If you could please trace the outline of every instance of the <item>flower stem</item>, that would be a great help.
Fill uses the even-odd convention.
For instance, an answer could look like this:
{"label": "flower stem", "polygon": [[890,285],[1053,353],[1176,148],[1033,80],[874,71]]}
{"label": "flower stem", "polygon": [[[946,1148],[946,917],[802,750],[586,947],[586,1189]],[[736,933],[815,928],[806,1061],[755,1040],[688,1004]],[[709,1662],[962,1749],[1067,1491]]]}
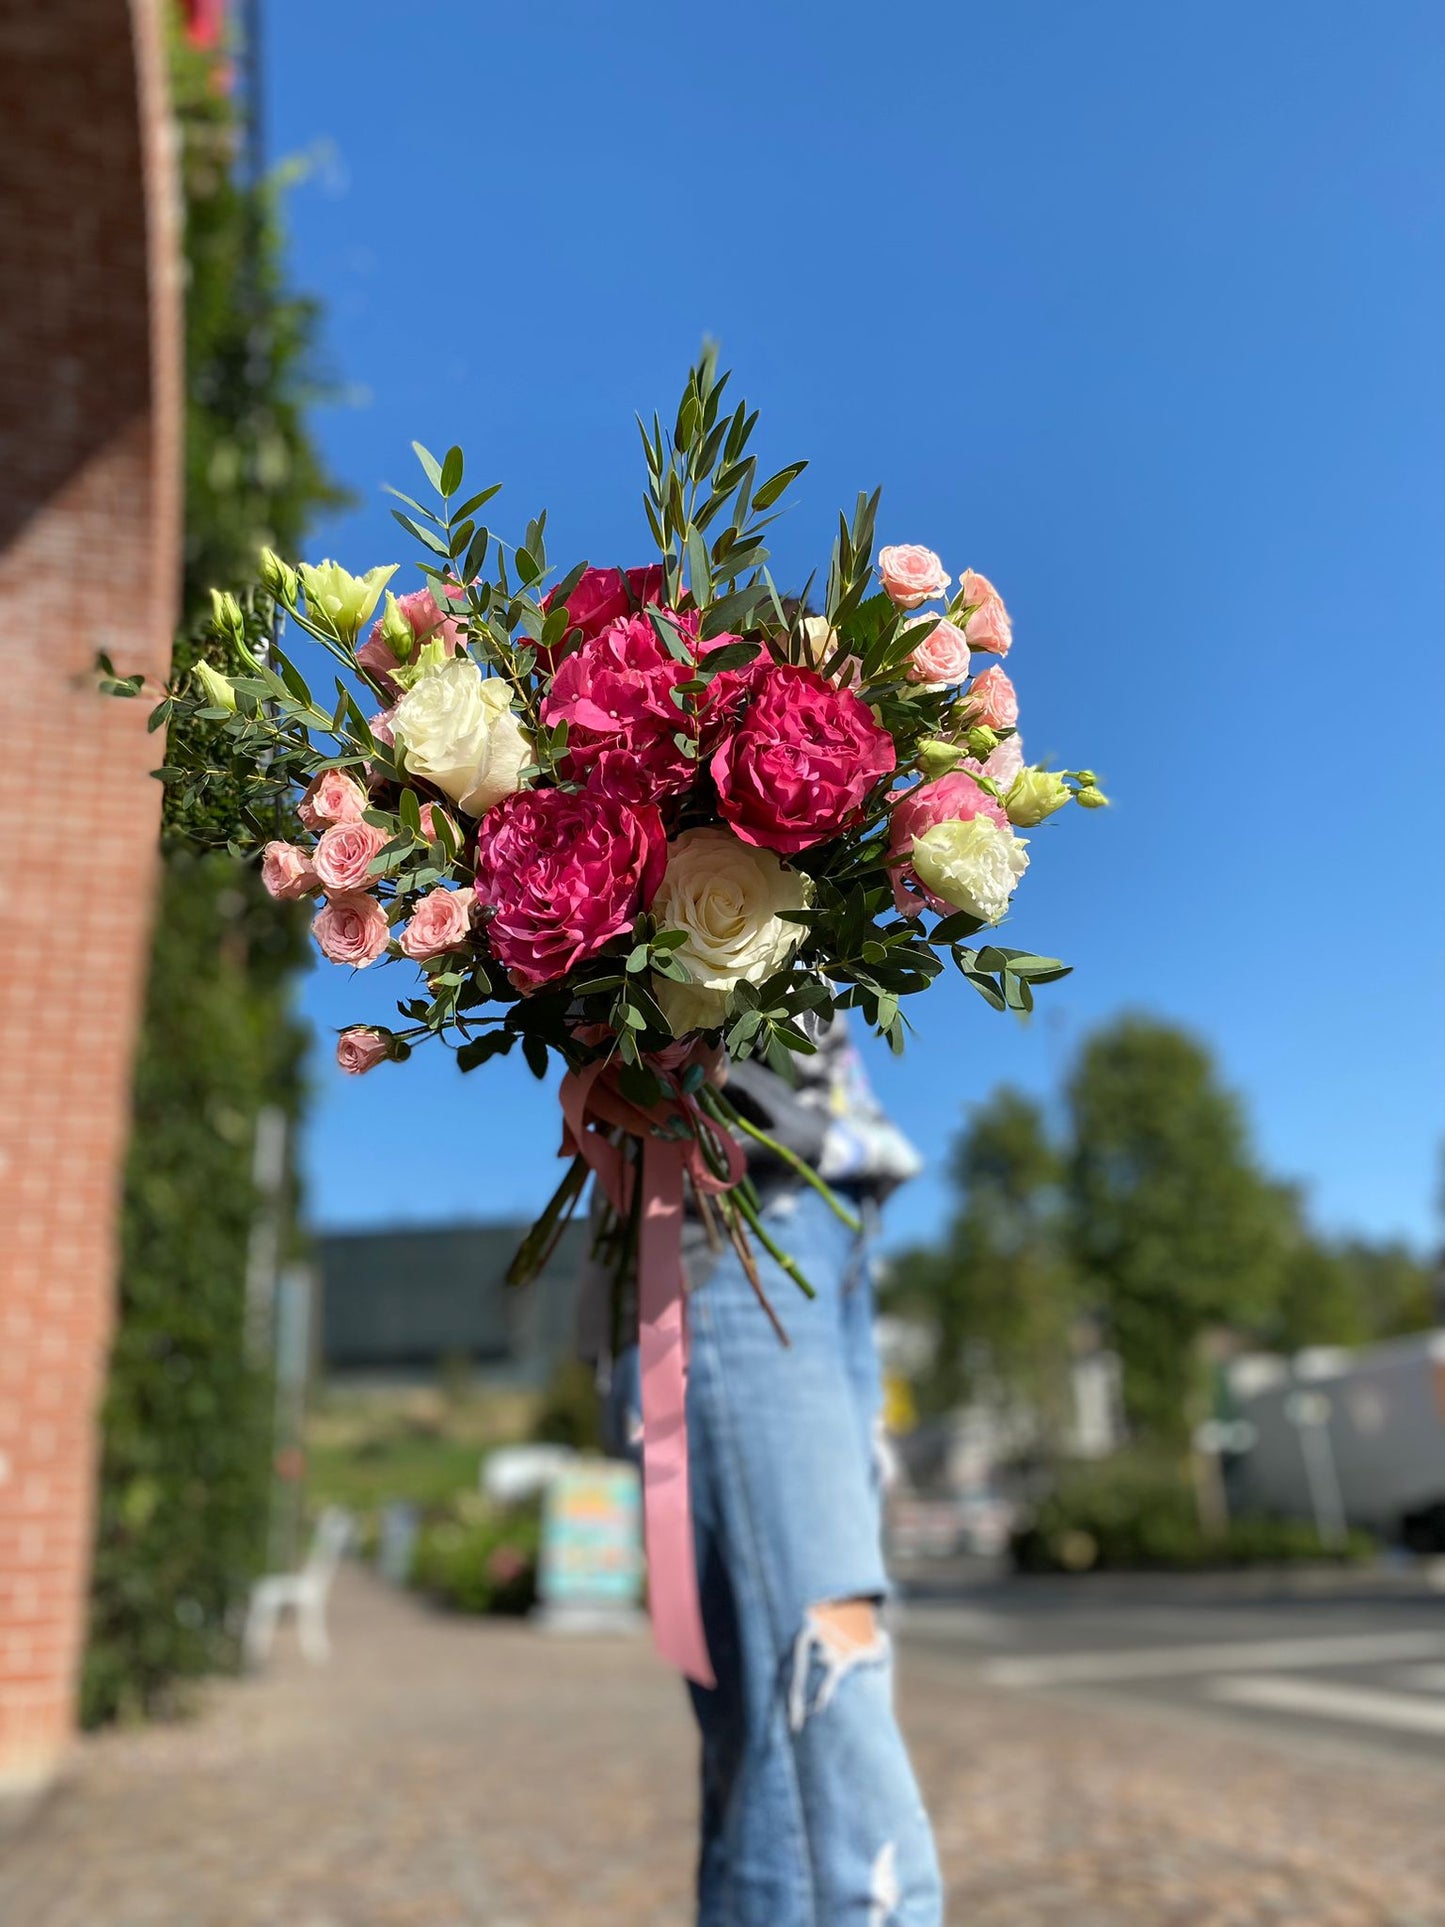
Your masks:
{"label": "flower stem", "polygon": [[699,1092],[699,1101],[719,1122],[736,1126],[800,1176],[822,1196],[836,1216],[855,1234],[862,1232],[861,1220],[844,1205],[829,1185],[797,1154],[740,1115],[730,1103],[712,1086],[704,1085]]}

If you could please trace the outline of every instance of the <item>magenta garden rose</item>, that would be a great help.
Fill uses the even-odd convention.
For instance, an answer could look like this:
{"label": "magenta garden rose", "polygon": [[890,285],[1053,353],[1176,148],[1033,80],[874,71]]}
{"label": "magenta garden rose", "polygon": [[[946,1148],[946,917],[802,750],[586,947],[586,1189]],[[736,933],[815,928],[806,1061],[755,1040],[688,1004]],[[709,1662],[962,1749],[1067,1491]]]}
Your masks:
{"label": "magenta garden rose", "polygon": [[738,727],[713,754],[710,765],[721,814],[743,841],[785,854],[798,852],[841,833],[857,820],[864,799],[876,783],[896,767],[893,739],[860,698],[806,667],[774,666],[756,675],[749,704]]}
{"label": "magenta garden rose", "polygon": [[[608,625],[640,610],[648,603],[661,604],[664,591],[664,572],[659,565],[634,568],[586,568],[566,600],[569,627],[564,642],[568,647],[593,640]],[[555,598],[551,593],[542,600],[543,611],[551,610]]]}
{"label": "magenta garden rose", "polygon": [[476,898],[485,913],[487,946],[521,989],[530,990],[556,980],[630,930],[637,913],[650,905],[666,866],[666,841],[660,813],[653,804],[632,805],[598,791],[553,790],[514,793],[485,816],[477,837]]}
{"label": "magenta garden rose", "polygon": [[648,617],[641,614],[618,617],[561,662],[540,712],[546,725],[567,725],[567,774],[611,795],[640,800],[677,794],[693,781],[696,766],[683,755],[676,740],[683,720],[672,694],[692,672],[663,648]]}

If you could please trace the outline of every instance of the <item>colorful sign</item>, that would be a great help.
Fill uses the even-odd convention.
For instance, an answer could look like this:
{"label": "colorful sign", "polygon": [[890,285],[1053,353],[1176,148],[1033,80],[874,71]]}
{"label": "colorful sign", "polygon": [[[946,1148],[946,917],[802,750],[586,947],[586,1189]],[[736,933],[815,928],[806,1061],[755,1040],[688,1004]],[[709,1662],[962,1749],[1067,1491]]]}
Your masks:
{"label": "colorful sign", "polygon": [[600,1461],[584,1461],[558,1472],[550,1482],[545,1495],[538,1593],[547,1608],[634,1607],[641,1601],[644,1571],[639,1476],[633,1465]]}

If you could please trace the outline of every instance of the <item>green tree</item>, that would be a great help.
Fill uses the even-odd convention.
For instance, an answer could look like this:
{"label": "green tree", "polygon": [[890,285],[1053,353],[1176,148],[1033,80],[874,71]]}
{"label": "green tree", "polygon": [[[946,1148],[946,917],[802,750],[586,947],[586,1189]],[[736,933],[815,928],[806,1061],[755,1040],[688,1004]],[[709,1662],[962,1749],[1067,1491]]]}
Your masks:
{"label": "green tree", "polygon": [[927,1411],[944,1411],[968,1396],[988,1392],[1019,1398],[1037,1415],[1046,1436],[1056,1435],[1067,1411],[1070,1327],[1079,1303],[1061,1237],[1063,1161],[1037,1105],[1006,1086],[974,1109],[954,1149],[951,1168],[960,1203],[942,1245],[907,1253],[894,1269],[887,1302],[898,1310],[924,1315],[935,1327],[938,1342],[934,1360],[919,1395]]}
{"label": "green tree", "polygon": [[[244,1347],[247,1247],[256,1201],[252,1172],[256,1118],[266,1105],[297,1115],[304,1039],[292,1015],[292,989],[306,941],[294,909],[271,903],[246,865],[193,849],[224,834],[237,798],[219,787],[188,806],[166,798],[162,871],[122,1212],[120,1316],[105,1409],[91,1620],[81,1705],[87,1723],[166,1707],[179,1681],[230,1661],[246,1587],[262,1555],[270,1471],[267,1381]],[[244,588],[261,542],[295,554],[314,515],[341,500],[305,428],[318,309],[285,289],[277,181],[248,182],[241,161],[243,130],[213,62],[172,33],[173,91],[182,146],[186,260],[186,515],[183,626],[172,667],[178,673],[216,646],[203,639],[209,586]]]}
{"label": "green tree", "polygon": [[1290,1214],[1288,1195],[1267,1180],[1256,1163],[1239,1103],[1219,1082],[1206,1047],[1175,1027],[1131,1015],[1094,1034],[1085,1045],[1067,1088],[1073,1141],[1069,1171],[1069,1246],[1084,1291],[1105,1315],[1123,1367],[1125,1407],[1137,1431],[1171,1447],[1186,1441],[1201,1390],[1199,1339],[1211,1325],[1258,1328],[1267,1322],[1279,1296]]}

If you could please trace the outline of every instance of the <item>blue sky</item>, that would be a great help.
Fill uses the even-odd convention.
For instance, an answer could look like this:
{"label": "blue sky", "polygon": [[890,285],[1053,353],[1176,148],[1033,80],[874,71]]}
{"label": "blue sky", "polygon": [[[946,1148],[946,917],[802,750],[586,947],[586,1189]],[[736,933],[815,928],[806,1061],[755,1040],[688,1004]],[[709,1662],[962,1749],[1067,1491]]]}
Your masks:
{"label": "blue sky", "polygon": [[[296,277],[327,303],[327,358],[350,395],[318,420],[331,460],[362,500],[313,544],[354,566],[410,558],[380,484],[414,488],[409,439],[464,445],[476,481],[506,480],[494,525],[512,534],[545,503],[553,557],[645,560],[634,409],[672,408],[691,353],[709,332],[761,416],[762,456],[812,459],[774,543],[775,573],[793,583],[824,562],[837,508],[882,482],[881,540],[922,542],[997,581],[1015,617],[1014,674],[1030,755],[1099,769],[1117,807],[1037,831],[1010,939],[1076,964],[1027,1030],[952,982],[912,1005],[919,1033],[902,1062],[869,1052],[879,1092],[937,1166],[966,1105],[1003,1079],[1049,1095],[1085,1029],[1123,1007],[1147,1007],[1194,1028],[1212,1043],[1274,1169],[1303,1181],[1324,1226],[1428,1237],[1445,1108],[1441,607],[1445,607],[1445,141],[1445,11],[1435,4],[1016,4],[611,4],[485,7],[454,0],[304,0],[267,9],[271,149],[317,157],[291,204]],[[463,1080],[443,1054],[343,1081],[320,1048],[307,1158],[314,1214],[327,1225],[524,1213],[554,1184],[557,1117],[549,1092],[509,1063]],[[385,1013],[404,986],[400,968],[353,979],[321,966],[305,999],[319,1026]],[[936,1226],[947,1194],[933,1174],[896,1200],[895,1238]]]}

